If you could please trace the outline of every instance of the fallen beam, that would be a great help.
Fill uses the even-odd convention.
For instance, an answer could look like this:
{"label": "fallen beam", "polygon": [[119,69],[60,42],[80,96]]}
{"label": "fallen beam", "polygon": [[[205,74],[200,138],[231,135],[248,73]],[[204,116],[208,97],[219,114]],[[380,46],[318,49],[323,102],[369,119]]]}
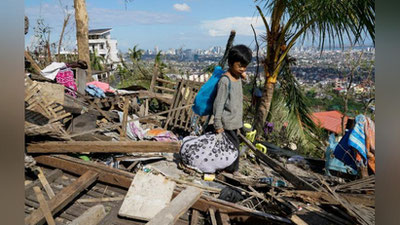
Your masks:
{"label": "fallen beam", "polygon": [[183,213],[187,211],[200,197],[203,192],[198,188],[190,186],[184,190],[169,203],[168,206],[163,209],[154,216],[146,225],[157,225],[162,224],[169,225],[173,225]]}
{"label": "fallen beam", "polygon": [[301,178],[297,176],[285,168],[276,161],[260,151],[256,149],[254,145],[246,138],[241,134],[239,132],[239,135],[246,145],[248,145],[255,155],[274,170],[275,171],[279,173],[281,175],[295,187],[298,189],[303,190],[317,191],[319,190]]}
{"label": "fallen beam", "polygon": [[97,225],[106,215],[105,209],[103,205],[97,205],[92,207],[87,210],[80,216],[68,224],[70,225]]}
{"label": "fallen beam", "polygon": [[59,142],[50,142],[32,143],[27,146],[27,153],[73,153],[80,152],[113,153],[123,153],[146,152],[163,152],[174,153],[179,151],[180,147],[180,142],[168,142],[146,141],[121,141],[117,142],[101,141],[63,141]]}
{"label": "fallen beam", "polygon": [[[80,175],[89,170],[93,170],[99,173],[99,177],[98,180],[103,182],[123,188],[127,190],[131,185],[134,175],[133,173],[129,173],[124,171],[108,167],[99,163],[89,162],[67,156],[60,155],[56,156],[40,156],[34,157],[37,163],[57,168],[78,175]],[[231,219],[240,219],[241,221],[252,220],[256,220],[257,222],[274,221],[289,224],[293,223],[289,219],[273,215],[250,209],[233,203],[203,195],[194,204],[192,208],[206,213],[211,206],[229,215]],[[173,196],[179,195],[180,191],[175,190]]]}
{"label": "fallen beam", "polygon": [[[332,196],[325,192],[302,191],[301,191],[297,191],[288,191],[283,194],[284,196],[291,197],[295,197],[308,198],[314,202],[324,203],[327,204],[340,205],[340,203],[332,197]],[[351,203],[352,204],[356,205],[361,204],[367,206],[374,207],[375,205],[375,195],[355,194],[337,193],[341,198],[345,199]]]}
{"label": "fallen beam", "polygon": [[[77,196],[81,192],[95,181],[99,174],[93,171],[89,171],[85,173],[74,182],[70,185],[60,191],[55,197],[48,201],[48,205],[50,210],[53,215],[58,212],[63,208]],[[25,219],[25,224],[33,225],[40,224],[44,224],[45,216],[40,208],[34,211],[28,216]]]}
{"label": "fallen beam", "polygon": [[68,156],[59,155],[45,156],[40,156],[34,157],[37,163],[61,169],[77,175],[81,175],[90,170],[96,171],[99,175],[98,180],[106,183],[115,185],[120,187],[129,188],[130,185],[135,174],[130,173],[120,170],[111,168],[105,165],[99,163],[89,162],[79,159]]}

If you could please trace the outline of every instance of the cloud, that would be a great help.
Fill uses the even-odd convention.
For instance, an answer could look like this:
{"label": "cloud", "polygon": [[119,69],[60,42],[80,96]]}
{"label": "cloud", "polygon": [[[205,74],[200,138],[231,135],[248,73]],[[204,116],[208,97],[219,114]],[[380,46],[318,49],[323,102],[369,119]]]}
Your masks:
{"label": "cloud", "polygon": [[[162,13],[157,12],[133,10],[115,9],[95,8],[89,7],[87,8],[89,19],[89,27],[102,27],[119,26],[138,25],[136,24],[144,25],[165,24],[169,24],[174,23],[181,20],[181,16],[172,14]],[[39,6],[29,7],[25,8],[25,13],[31,20],[31,17],[37,19],[39,15],[43,18],[45,22],[50,24],[50,26],[62,26],[63,18],[63,9],[56,4],[51,5],[49,4],[43,4],[41,8]],[[74,20],[74,15],[69,19]],[[74,10],[71,11],[73,14]],[[71,10],[72,8],[68,8]]]}
{"label": "cloud", "polygon": [[89,24],[96,26],[124,26],[136,24],[144,25],[165,24],[169,24],[174,23],[180,20],[180,16],[171,14],[155,12],[146,11],[130,10],[121,10],[98,8],[88,9],[89,19]]}
{"label": "cloud", "polygon": [[207,31],[208,35],[213,37],[224,36],[230,33],[231,30],[235,30],[237,35],[253,36],[253,32],[250,25],[252,24],[255,29],[257,34],[261,34],[261,33],[265,32],[263,23],[261,18],[249,17],[229,17],[224,19],[201,21],[201,28]]}
{"label": "cloud", "polygon": [[189,11],[192,9],[185,3],[181,4],[174,4],[173,6],[175,10],[180,11]]}

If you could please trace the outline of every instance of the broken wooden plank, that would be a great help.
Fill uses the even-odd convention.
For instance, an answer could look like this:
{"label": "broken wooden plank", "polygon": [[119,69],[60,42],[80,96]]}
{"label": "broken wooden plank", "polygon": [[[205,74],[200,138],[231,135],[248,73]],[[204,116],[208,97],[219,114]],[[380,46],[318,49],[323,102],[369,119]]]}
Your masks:
{"label": "broken wooden plank", "polygon": [[170,181],[161,175],[155,175],[141,171],[139,171],[135,176],[127,193],[118,214],[120,216],[136,219],[145,220],[147,221],[151,219],[166,206],[171,200],[174,188],[175,188],[175,182]]}
{"label": "broken wooden plank", "polygon": [[[130,187],[134,174],[108,167],[99,163],[89,162],[67,156],[58,155],[56,156],[40,156],[34,157],[37,163],[61,169],[70,172],[74,174],[81,175],[85,172],[91,169],[99,173],[99,178],[97,180],[126,189]],[[214,207],[218,210],[226,212],[232,219],[239,218],[244,220],[252,218],[256,218],[259,221],[274,221],[289,224],[293,223],[289,219],[250,209],[243,206],[207,196],[202,195],[202,197],[194,203],[193,208],[203,212],[207,212],[209,207]],[[175,189],[173,196],[177,196],[180,192]]]}
{"label": "broken wooden plank", "polygon": [[43,155],[41,156],[34,157],[37,163],[61,169],[70,172],[74,174],[81,175],[90,170],[96,171],[99,175],[99,179],[100,181],[115,185],[126,188],[128,188],[130,185],[134,176],[134,174],[123,171],[122,170],[114,169],[102,164],[93,162],[86,162],[86,161],[68,156],[61,155],[57,155],[47,156]]}
{"label": "broken wooden plank", "polygon": [[94,198],[82,199],[82,198],[77,200],[77,202],[82,203],[88,203],[103,202],[116,201],[120,201],[124,199],[124,197],[106,197],[104,198]]}
{"label": "broken wooden plank", "polygon": [[48,142],[34,143],[28,144],[27,149],[27,153],[68,153],[81,152],[85,152],[118,153],[122,153],[145,152],[167,152],[172,153],[179,152],[180,146],[180,142],[168,142],[146,141],[121,141],[117,142],[99,141],[57,141]]}
{"label": "broken wooden plank", "polygon": [[212,225],[217,225],[217,222],[215,214],[215,209],[212,207],[210,207],[209,210],[209,212],[211,220]]}
{"label": "broken wooden plank", "polygon": [[155,215],[153,219],[151,219],[146,225],[157,225],[161,224],[170,225],[174,225],[180,216],[185,212],[201,197],[202,191],[195,187],[190,186],[184,190],[170,202],[170,204]]}
{"label": "broken wooden plank", "polygon": [[42,169],[39,167],[37,167],[37,171],[39,172],[38,175],[38,177],[47,194],[49,198],[50,199],[51,199],[55,196],[54,192],[51,187],[49,183],[43,173]]}
{"label": "broken wooden plank", "polygon": [[301,178],[297,176],[285,168],[276,161],[265,154],[256,149],[254,145],[246,138],[241,134],[239,132],[239,135],[246,145],[248,145],[257,157],[259,158],[274,170],[284,177],[287,180],[294,185],[297,189],[304,190],[318,191],[319,190]]}
{"label": "broken wooden plank", "polygon": [[71,225],[97,225],[106,215],[105,209],[104,206],[99,204],[99,205],[94,206],[85,211],[82,215],[77,218],[70,223],[68,224]]}
{"label": "broken wooden plank", "polygon": [[308,225],[307,223],[295,214],[294,213],[291,217],[291,220],[297,225]]}
{"label": "broken wooden plank", "polygon": [[[94,182],[98,178],[98,173],[91,171],[87,171],[87,172],[77,179],[77,180],[67,187],[61,190],[55,197],[48,201],[48,205],[50,210],[53,215],[63,208],[70,202],[82,191]],[[34,225],[44,222],[44,213],[40,210],[34,210],[29,216],[25,218],[25,224]]]}
{"label": "broken wooden plank", "polygon": [[[46,176],[47,181],[51,183],[52,182],[57,179],[57,178],[62,176],[63,172],[61,170],[57,169],[53,170]],[[25,186],[25,196],[29,196],[29,195],[33,194],[33,189],[31,189],[35,186],[42,186],[40,179],[38,179],[33,182]]]}
{"label": "broken wooden plank", "polygon": [[171,81],[160,78],[156,78],[156,82],[157,81],[168,84],[172,85],[176,85],[176,82]]}
{"label": "broken wooden plank", "polygon": [[200,214],[198,210],[194,209],[193,208],[191,218],[190,225],[198,225],[199,219],[199,214]]}
{"label": "broken wooden plank", "polygon": [[38,186],[34,186],[33,189],[36,195],[38,201],[40,205],[40,209],[46,220],[48,225],[55,225],[55,222],[48,205],[45,199],[41,190]]}

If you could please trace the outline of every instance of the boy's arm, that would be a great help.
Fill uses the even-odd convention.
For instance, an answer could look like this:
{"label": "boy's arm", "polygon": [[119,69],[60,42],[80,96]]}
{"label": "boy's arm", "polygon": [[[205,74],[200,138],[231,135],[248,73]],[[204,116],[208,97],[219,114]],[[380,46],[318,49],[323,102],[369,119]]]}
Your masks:
{"label": "boy's arm", "polygon": [[214,125],[215,130],[219,130],[223,128],[222,121],[222,115],[224,107],[225,104],[228,97],[228,88],[229,82],[227,77],[222,77],[218,83],[218,85],[217,94],[213,104]]}

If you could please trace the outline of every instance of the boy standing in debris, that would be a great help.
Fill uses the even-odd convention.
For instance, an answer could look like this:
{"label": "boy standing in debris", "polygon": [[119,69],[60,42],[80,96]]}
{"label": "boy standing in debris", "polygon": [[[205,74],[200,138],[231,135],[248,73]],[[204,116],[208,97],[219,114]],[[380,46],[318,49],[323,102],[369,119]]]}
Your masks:
{"label": "boy standing in debris", "polygon": [[[228,68],[227,72],[223,74],[218,83],[218,88],[217,95],[214,101],[213,108],[214,122],[214,126],[216,133],[225,133],[228,138],[234,145],[239,153],[239,151],[239,146],[240,142],[238,136],[239,129],[244,125],[242,120],[243,114],[243,102],[242,79],[246,79],[246,74],[245,72],[248,65],[252,59],[252,52],[246,45],[236,45],[231,48],[228,55]],[[238,155],[237,159],[229,166],[224,170],[231,173],[238,174],[239,164],[239,154]]]}

